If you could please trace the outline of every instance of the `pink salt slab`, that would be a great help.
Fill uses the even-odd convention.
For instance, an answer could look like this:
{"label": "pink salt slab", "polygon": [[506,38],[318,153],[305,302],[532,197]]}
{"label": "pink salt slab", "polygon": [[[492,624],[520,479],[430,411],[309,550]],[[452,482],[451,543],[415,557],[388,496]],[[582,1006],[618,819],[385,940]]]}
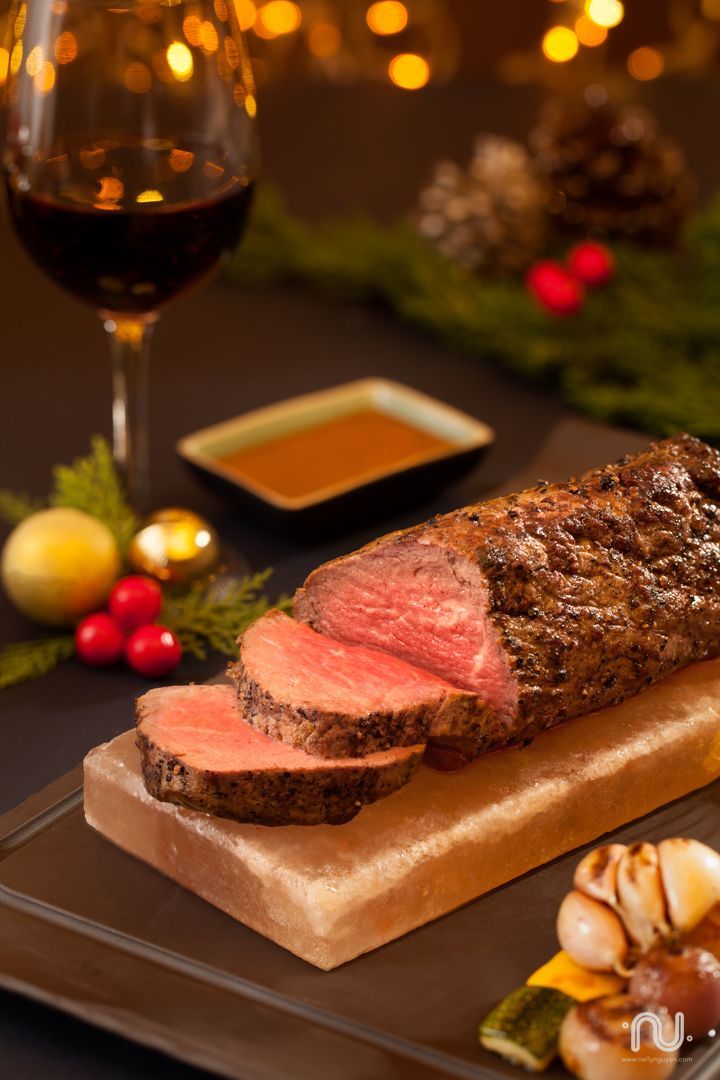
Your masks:
{"label": "pink salt slab", "polygon": [[688,668],[625,703],[542,734],[528,748],[503,750],[479,759],[459,773],[443,774],[424,768],[409,785],[344,825],[272,828],[239,824],[154,800],[144,789],[133,731],[91,751],[85,759],[85,812],[88,823],[103,835],[242,922],[326,971],[436,918],[527,871],[716,779],[720,774],[720,660]]}

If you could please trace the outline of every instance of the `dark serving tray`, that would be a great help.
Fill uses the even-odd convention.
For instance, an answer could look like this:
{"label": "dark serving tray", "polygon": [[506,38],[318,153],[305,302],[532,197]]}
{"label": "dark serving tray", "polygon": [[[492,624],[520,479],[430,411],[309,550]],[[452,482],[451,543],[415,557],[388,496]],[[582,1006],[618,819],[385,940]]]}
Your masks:
{"label": "dark serving tray", "polygon": [[[476,1032],[480,1017],[557,950],[553,922],[559,902],[570,885],[577,852],[551,863],[453,913],[327,974],[279,948],[103,840],[84,823],[80,772],[78,768],[0,820],[0,984],[127,1037],[224,1076],[246,1080],[424,1080],[449,1076],[474,1080],[525,1075],[478,1047]],[[612,837],[624,841],[690,835],[720,848],[720,781],[618,831]],[[679,1080],[711,1080],[720,1076],[720,1038],[691,1048],[676,1074]],[[567,1077],[558,1063],[545,1076]]]}

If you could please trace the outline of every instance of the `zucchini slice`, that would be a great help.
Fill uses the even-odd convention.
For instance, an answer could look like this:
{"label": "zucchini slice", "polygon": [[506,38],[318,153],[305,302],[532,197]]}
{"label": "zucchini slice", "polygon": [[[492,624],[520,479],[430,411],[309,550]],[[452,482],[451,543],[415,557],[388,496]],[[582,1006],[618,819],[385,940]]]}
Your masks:
{"label": "zucchini slice", "polygon": [[558,990],[545,987],[525,985],[515,990],[492,1010],[480,1024],[479,1033],[480,1043],[487,1049],[498,1054],[510,1062],[519,1065],[533,1072],[542,1072],[547,1068],[557,1053],[559,1030],[565,1016],[576,1002],[574,998]]}

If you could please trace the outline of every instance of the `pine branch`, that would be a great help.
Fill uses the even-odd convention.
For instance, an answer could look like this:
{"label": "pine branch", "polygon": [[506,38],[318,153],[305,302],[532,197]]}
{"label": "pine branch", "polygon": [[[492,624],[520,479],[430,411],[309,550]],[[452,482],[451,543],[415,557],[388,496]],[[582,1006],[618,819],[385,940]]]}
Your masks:
{"label": "pine branch", "polygon": [[46,674],[75,654],[74,637],[68,634],[36,639],[9,645],[0,650],[0,689],[4,689]]}
{"label": "pine branch", "polygon": [[184,650],[199,659],[205,659],[210,649],[227,656],[234,656],[236,652],[236,639],[250,624],[274,606],[287,611],[290,600],[282,596],[273,606],[262,591],[273,570],[268,569],[251,576],[229,582],[216,582],[208,586],[197,584],[184,593],[167,595],[161,621],[176,633]]}
{"label": "pine branch", "polygon": [[400,318],[456,349],[512,369],[555,388],[568,403],[601,420],[628,424],[661,436],[683,428],[720,445],[720,196],[704,211],[690,219],[679,252],[649,250],[627,244],[614,245],[618,274],[607,288],[591,292],[581,313],[570,319],[558,320],[536,309],[520,280],[483,278],[464,271],[424,244],[407,224],[386,226],[356,217],[311,224],[294,218],[274,192],[262,192],[246,239],[229,269],[230,276],[246,286],[298,282],[332,295],[361,300],[380,300]]}
{"label": "pine branch", "polygon": [[0,518],[9,524],[14,526],[36,511],[44,508],[45,504],[44,500],[30,496],[24,493],[17,492],[7,489],[0,489]]}
{"label": "pine branch", "polygon": [[130,540],[139,527],[139,520],[130,506],[123,486],[118,475],[109,445],[104,438],[96,434],[91,441],[91,451],[89,455],[79,458],[70,466],[56,466],[53,471],[54,487],[49,502],[54,506],[70,507],[87,512],[104,522],[116,538],[120,551],[124,555]]}

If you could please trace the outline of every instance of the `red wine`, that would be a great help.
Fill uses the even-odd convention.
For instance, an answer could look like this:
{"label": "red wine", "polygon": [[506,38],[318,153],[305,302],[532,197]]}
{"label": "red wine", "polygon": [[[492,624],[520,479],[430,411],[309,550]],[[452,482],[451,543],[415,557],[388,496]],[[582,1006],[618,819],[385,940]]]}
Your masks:
{"label": "red wine", "polygon": [[178,143],[170,139],[121,139],[59,144],[46,154],[13,158],[6,167],[10,210],[20,239],[40,267],[69,292],[101,310],[119,314],[140,314],[153,310],[205,278],[237,244],[245,226],[252,194],[252,183],[232,167],[222,150],[202,143]]}

